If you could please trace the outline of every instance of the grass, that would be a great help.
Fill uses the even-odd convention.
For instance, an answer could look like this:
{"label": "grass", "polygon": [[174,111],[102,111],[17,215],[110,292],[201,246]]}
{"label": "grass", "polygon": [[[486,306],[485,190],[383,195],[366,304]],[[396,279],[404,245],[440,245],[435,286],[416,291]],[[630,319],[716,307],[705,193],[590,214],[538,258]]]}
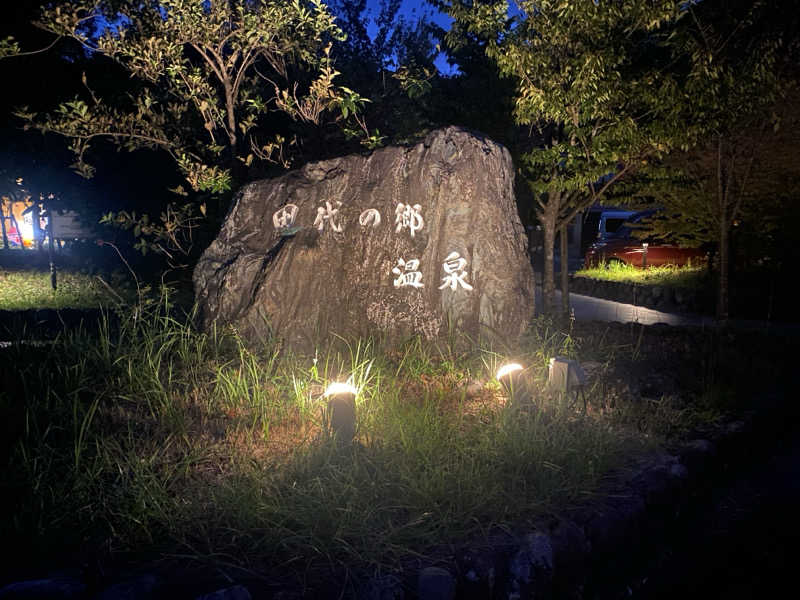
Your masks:
{"label": "grass", "polygon": [[[114,556],[139,553],[283,578],[336,568],[392,571],[410,554],[423,553],[442,542],[482,534],[492,527],[515,528],[601,493],[607,475],[672,434],[718,414],[708,393],[698,408],[665,394],[645,401],[614,393],[614,379],[594,378],[587,412],[571,399],[544,393],[547,360],[556,353],[593,362],[605,374],[619,361],[638,365],[650,344],[641,327],[614,339],[610,328],[597,335],[580,335],[549,320],[538,320],[512,357],[486,348],[463,354],[416,339],[386,348],[370,340],[337,340],[308,357],[292,353],[275,340],[253,349],[230,330],[195,331],[190,317],[178,320],[166,294],[160,300],[132,305],[120,314],[119,327],[101,324],[99,336],[67,331],[49,347],[10,346],[2,351],[4,364],[17,365],[0,394],[4,474],[0,489],[6,515],[0,533],[23,564],[76,553],[81,548],[105,548]],[[342,448],[326,432],[323,391],[330,382],[348,380],[357,387],[357,444]],[[510,357],[525,365],[530,393],[523,403],[510,403],[491,374]],[[710,383],[719,381],[712,368],[678,347],[688,369],[700,368]]]}
{"label": "grass", "polygon": [[122,284],[122,277],[116,276],[104,278],[99,275],[92,275],[74,270],[57,271],[57,290],[52,289],[49,271],[28,269],[22,270],[0,268],[0,310],[16,311],[32,309],[97,308],[101,306],[109,307],[136,296]]}
{"label": "grass", "polygon": [[654,285],[695,289],[704,286],[707,279],[707,269],[703,266],[696,266],[690,265],[682,267],[670,266],[648,267],[644,269],[616,261],[600,265],[596,267],[580,270],[575,273],[575,277],[581,277],[626,283],[635,283],[645,285]]}

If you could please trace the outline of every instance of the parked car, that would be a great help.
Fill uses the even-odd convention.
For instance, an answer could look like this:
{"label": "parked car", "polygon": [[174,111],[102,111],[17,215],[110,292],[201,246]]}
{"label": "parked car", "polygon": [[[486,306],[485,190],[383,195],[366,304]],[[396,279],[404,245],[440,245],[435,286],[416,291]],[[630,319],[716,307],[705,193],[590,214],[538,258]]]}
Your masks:
{"label": "parked car", "polygon": [[641,220],[654,214],[655,210],[639,211],[626,211],[616,210],[602,213],[599,220],[597,241],[589,246],[584,259],[584,267],[589,268],[605,264],[618,263],[640,267],[671,265],[684,266],[690,263],[697,264],[705,261],[707,257],[705,250],[697,248],[682,247],[655,239],[638,239],[633,236],[633,231]]}

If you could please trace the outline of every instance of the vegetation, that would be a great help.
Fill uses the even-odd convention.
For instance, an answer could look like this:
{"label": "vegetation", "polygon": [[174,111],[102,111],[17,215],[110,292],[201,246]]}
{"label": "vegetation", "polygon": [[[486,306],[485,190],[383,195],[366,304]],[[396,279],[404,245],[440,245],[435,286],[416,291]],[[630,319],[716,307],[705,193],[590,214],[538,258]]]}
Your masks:
{"label": "vegetation", "polygon": [[[385,348],[376,341],[342,341],[320,350],[312,357],[292,354],[275,342],[248,349],[233,331],[196,332],[185,320],[177,320],[167,295],[160,302],[135,304],[119,312],[119,324],[101,323],[99,336],[68,330],[47,348],[16,344],[2,350],[4,363],[17,366],[5,372],[0,402],[5,430],[2,498],[12,519],[4,520],[2,538],[14,544],[20,562],[34,561],[87,544],[108,547],[116,559],[134,551],[269,572],[278,565],[294,564],[298,572],[333,566],[383,568],[395,566],[407,552],[421,552],[442,540],[477,534],[489,527],[524,522],[601,492],[607,475],[636,454],[718,413],[716,384],[730,381],[719,372],[708,332],[684,346],[670,341],[667,352],[639,326],[565,331],[546,320],[537,321],[513,358],[527,365],[531,394],[511,404],[491,375],[509,354],[486,349],[463,355],[416,340]],[[325,434],[323,391],[330,382],[348,379],[358,388],[357,445],[341,449]],[[545,394],[546,362],[555,353],[596,362],[587,412],[574,398]],[[681,375],[683,391],[668,390],[647,399],[632,396],[618,380],[617,364],[664,365],[670,352],[677,357],[668,370]],[[685,382],[693,376],[697,386],[687,389]]]}
{"label": "vegetation", "polygon": [[[364,100],[351,90],[334,86],[337,73],[330,59],[330,45],[344,36],[325,5],[320,0],[283,2],[271,0],[199,3],[193,0],[172,0],[156,3],[96,1],[52,5],[44,10],[38,24],[56,36],[76,40],[93,55],[106,56],[138,82],[126,97],[103,97],[83,75],[86,92],[43,116],[23,109],[18,112],[32,128],[66,137],[77,161],[72,166],[87,178],[95,173],[88,156],[95,143],[105,140],[126,151],[145,149],[168,153],[193,193],[221,194],[241,184],[244,171],[258,161],[289,163],[288,147],[298,141],[287,139],[276,130],[274,112],[280,112],[291,120],[318,126],[327,112],[345,118],[357,112]],[[138,228],[142,249],[149,241],[143,230],[163,231],[167,237],[200,213],[186,205],[163,211],[160,222],[124,213],[109,216],[107,221]],[[183,196],[188,195],[181,185],[174,191]],[[100,27],[101,19],[115,26]],[[206,213],[206,204],[199,205],[200,212]]]}
{"label": "vegetation", "polygon": [[[59,325],[53,340],[0,340],[0,422],[3,519],[0,536],[15,553],[2,567],[15,573],[86,550],[110,562],[132,555],[223,567],[284,582],[331,570],[386,572],[444,542],[526,523],[606,492],[611,476],[640,453],[680,438],[695,426],[764,399],[764,375],[785,388],[797,342],[728,331],[697,331],[536,319],[518,347],[455,351],[465,345],[332,339],[311,357],[294,353],[277,340],[247,346],[234,329],[195,330],[195,313],[183,314],[168,289],[159,298],[120,289],[120,281],[61,270],[58,291],[52,293],[48,274],[0,270],[0,310],[104,307],[97,330]],[[493,0],[432,0],[457,18],[446,45],[463,72],[447,79],[433,73],[435,26],[399,20],[399,0],[384,2],[373,39],[362,22],[368,3],[270,0],[35,1],[46,9],[38,23],[55,39],[71,42],[43,73],[88,73],[55,112],[46,108],[48,77],[33,109],[20,112],[33,128],[68,139],[79,171],[89,176],[104,144],[170,157],[189,187],[174,189],[196,205],[179,207],[149,197],[105,217],[141,239],[139,247],[181,247],[212,196],[221,196],[270,166],[285,168],[293,151],[305,157],[340,149],[344,135],[362,134],[365,147],[405,140],[452,118],[508,138],[534,199],[522,212],[535,214],[545,228],[545,305],[552,308],[554,236],[578,211],[607,194],[632,172],[645,169],[651,178],[672,170],[658,199],[694,227],[693,240],[715,239],[722,254],[739,217],[764,204],[765,188],[749,185],[782,157],[797,158],[797,129],[785,129],[779,62],[789,10],[772,10],[763,2],[579,2],[551,0],[508,2]],[[331,382],[347,380],[358,388],[356,443],[344,445],[327,431],[324,391]],[[704,269],[608,267],[577,275],[688,288],[707,284]],[[555,354],[579,359],[590,371],[587,401],[546,391],[547,362]],[[36,198],[65,191],[61,182],[2,158],[3,186]],[[781,174],[770,218],[788,231],[779,246],[788,265],[796,248],[789,208],[798,179]],[[525,365],[526,392],[509,399],[492,374],[509,358]],[[36,60],[37,47],[0,31],[1,62]],[[149,171],[128,166],[112,180],[117,187]],[[144,203],[152,200],[161,218],[144,217]],[[727,317],[726,292],[721,287],[719,315]],[[680,146],[686,153],[666,163],[663,157]],[[641,198],[655,189],[633,180]],[[337,134],[328,136],[324,122],[337,121]],[[18,3],[27,23],[33,3]],[[32,156],[54,154],[43,145]],[[133,84],[120,94],[122,77]]]}
{"label": "vegetation", "polygon": [[683,98],[675,97],[675,121],[678,125],[673,138],[681,149],[664,161],[665,169],[651,173],[651,186],[638,184],[637,195],[654,197],[668,209],[649,221],[649,228],[659,236],[697,245],[705,241],[714,242],[718,254],[717,319],[728,319],[729,307],[731,237],[736,226],[755,211],[757,221],[765,221],[773,198],[782,195],[786,181],[793,174],[795,184],[800,171],[794,152],[786,152],[786,139],[797,138],[796,110],[787,95],[796,85],[796,63],[799,45],[791,35],[792,26],[779,16],[784,12],[779,4],[762,2],[721,2],[712,0],[685,4],[686,16],[675,30],[670,43],[674,57],[675,76],[681,83]]}
{"label": "vegetation", "polygon": [[486,38],[486,54],[495,61],[501,73],[516,83],[514,114],[516,123],[530,127],[533,136],[521,158],[522,174],[534,194],[534,210],[543,227],[545,252],[543,284],[545,310],[554,310],[555,297],[553,254],[556,233],[573,220],[578,213],[599,200],[616,181],[667,150],[670,142],[663,121],[672,109],[670,91],[674,86],[661,66],[664,43],[680,14],[678,2],[643,2],[625,6],[605,3],[550,0],[508,2],[450,3],[450,14],[473,32]]}
{"label": "vegetation", "polygon": [[671,266],[649,267],[645,269],[640,268],[620,262],[615,261],[610,263],[591,268],[582,269],[576,272],[573,276],[617,282],[688,288],[696,289],[707,283],[708,271],[704,265],[679,267]]}
{"label": "vegetation", "polygon": [[346,127],[346,133],[352,139],[363,137],[366,130],[371,133],[364,142],[370,147],[384,143],[406,143],[439,124],[451,124],[449,120],[440,121],[437,106],[442,100],[440,88],[442,81],[434,64],[438,49],[435,38],[441,35],[439,28],[424,15],[409,19],[401,10],[402,1],[396,0],[368,4],[367,0],[326,0],[328,5],[336,16],[336,24],[346,33],[346,38],[332,49],[332,55],[343,83],[370,99],[357,116],[356,120],[360,128]]}
{"label": "vegetation", "polygon": [[50,272],[45,270],[38,271],[0,268],[0,310],[11,311],[46,309],[111,307],[135,299],[135,290],[126,287],[120,276],[105,277],[75,270],[59,270],[57,290],[52,290]]}
{"label": "vegetation", "polygon": [[[42,15],[42,26],[57,35],[74,38],[90,50],[109,57],[146,85],[131,100],[129,107],[109,106],[93,95],[90,104],[79,99],[62,105],[56,113],[37,123],[38,128],[67,136],[77,157],[76,168],[87,176],[93,172],[84,157],[94,139],[108,137],[126,149],[155,148],[167,151],[178,164],[192,189],[199,191],[222,191],[231,188],[231,169],[239,160],[249,165],[254,159],[278,160],[284,149],[280,141],[263,144],[253,137],[256,121],[275,108],[294,118],[318,124],[323,113],[345,101],[333,84],[336,73],[327,57],[330,43],[343,36],[324,4],[315,0],[308,7],[299,2],[210,2],[205,4],[183,0],[170,0],[159,5],[128,3],[104,5],[94,2],[55,7]],[[120,25],[95,35],[85,23],[107,15]],[[301,86],[301,69],[312,71],[312,81]],[[196,127],[206,130],[205,139],[197,141]]]}
{"label": "vegetation", "polygon": [[[184,177],[184,190],[162,172],[163,185],[189,195],[171,207],[166,197],[132,189],[129,207],[107,206],[105,222],[125,227],[139,239],[139,247],[167,253],[179,248],[194,255],[214,232],[191,233],[205,223],[217,226],[226,204],[207,201],[249,179],[279,171],[294,157],[304,160],[360,149],[344,138],[358,134],[367,147],[409,140],[436,125],[457,123],[486,132],[511,148],[531,195],[519,194],[522,219],[539,220],[545,233],[545,308],[552,308],[555,285],[551,259],[556,235],[578,210],[606,196],[638,170],[658,179],[658,189],[634,180],[624,193],[669,205],[667,230],[714,241],[719,247],[719,306],[726,305],[730,239],[741,222],[769,203],[772,222],[779,222],[793,200],[785,185],[768,188],[753,180],[785,181],[785,172],[772,177],[776,164],[794,161],[797,135],[780,140],[794,111],[785,92],[797,81],[797,18],[790,3],[648,1],[631,6],[600,2],[479,0],[430,0],[430,4],[456,18],[447,34],[429,20],[408,20],[395,0],[371,8],[365,0],[313,2],[132,2],[125,0],[36,2],[15,5],[0,36],[0,63],[14,81],[40,69],[36,60],[50,56],[43,70],[58,72],[58,82],[15,87],[0,102],[33,105],[20,112],[33,127],[67,137],[82,173],[132,167],[115,165],[101,140],[126,150],[147,149],[156,164],[166,151]],[[59,163],[51,140],[45,152],[37,146],[35,167],[24,172],[25,181],[47,194],[67,195],[41,172],[40,155]],[[458,70],[449,78],[436,72],[434,60],[442,49]],[[39,26],[33,33],[21,26],[33,22]],[[17,180],[20,168],[6,169]],[[103,204],[114,202],[103,192]]]}

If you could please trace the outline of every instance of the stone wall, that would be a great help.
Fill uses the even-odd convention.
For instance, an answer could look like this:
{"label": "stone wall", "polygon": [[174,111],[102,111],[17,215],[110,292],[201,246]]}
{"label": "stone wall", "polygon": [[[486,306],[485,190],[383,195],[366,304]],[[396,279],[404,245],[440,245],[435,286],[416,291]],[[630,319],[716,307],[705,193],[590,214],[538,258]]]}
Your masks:
{"label": "stone wall", "polygon": [[706,314],[713,314],[714,310],[713,295],[713,290],[707,289],[692,289],[676,287],[655,285],[647,285],[600,280],[573,276],[570,281],[570,293],[586,295],[667,312]]}

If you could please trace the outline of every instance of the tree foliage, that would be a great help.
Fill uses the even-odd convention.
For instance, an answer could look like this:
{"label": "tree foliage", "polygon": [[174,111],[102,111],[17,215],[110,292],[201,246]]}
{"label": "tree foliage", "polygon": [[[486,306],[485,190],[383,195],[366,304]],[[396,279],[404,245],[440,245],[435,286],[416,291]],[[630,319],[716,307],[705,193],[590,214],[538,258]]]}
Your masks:
{"label": "tree foliage", "polygon": [[534,209],[544,228],[545,262],[544,287],[546,308],[553,307],[554,289],[552,250],[556,232],[585,208],[599,200],[616,181],[669,150],[671,140],[665,123],[674,108],[669,101],[676,93],[674,82],[660,69],[669,56],[664,46],[673,25],[681,16],[679,1],[655,0],[634,3],[546,0],[509,2],[493,0],[478,2],[458,0],[448,3],[450,14],[469,31],[487,40],[485,50],[504,76],[512,78],[516,84],[513,113],[516,122],[529,128],[530,137],[526,151],[521,155],[521,168],[537,202]]}
{"label": "tree foliage", "polygon": [[[121,151],[149,150],[168,154],[185,181],[172,190],[184,197],[168,204],[159,217],[149,220],[133,212],[108,213],[104,220],[139,233],[138,248],[164,251],[164,242],[176,238],[172,232],[194,227],[209,197],[223,198],[253,170],[269,164],[285,168],[298,153],[298,136],[328,121],[351,121],[366,101],[358,93],[336,84],[338,74],[330,57],[331,46],[345,37],[322,0],[146,0],[80,0],[45,4],[35,24],[56,40],[68,39],[83,52],[72,61],[88,65],[82,76],[83,91],[48,113],[22,108],[16,112],[31,128],[65,137],[74,158],[73,168],[85,177],[93,177],[96,163],[109,143]],[[215,203],[214,217],[221,217],[225,201]],[[128,85],[119,86],[122,73],[128,75]],[[105,73],[95,66],[105,59]],[[193,211],[184,205],[196,199]],[[5,49],[17,51],[6,40]]]}
{"label": "tree foliage", "polygon": [[718,250],[717,318],[728,319],[730,244],[732,232],[748,215],[763,222],[759,228],[766,234],[769,198],[780,192],[773,184],[797,169],[793,151],[786,150],[786,140],[791,139],[796,111],[786,99],[796,80],[797,44],[791,30],[792,12],[785,13],[773,2],[706,0],[685,5],[686,15],[670,40],[673,51],[673,72],[680,85],[681,94],[676,104],[675,139],[679,141],[684,153],[671,157],[666,164],[671,175],[657,182],[650,194],[656,197],[667,209],[649,225],[655,233],[688,243],[713,242]]}
{"label": "tree foliage", "polygon": [[436,39],[443,32],[425,13],[408,16],[401,12],[402,0],[383,0],[380,4],[369,6],[366,0],[329,0],[330,7],[337,16],[337,23],[347,35],[346,40],[334,48],[332,54],[347,86],[358,90],[370,99],[370,104],[364,107],[359,124],[361,131],[352,128],[349,132],[351,138],[359,135],[373,141],[373,145],[391,142],[404,143],[433,127],[440,124],[437,115],[441,97],[437,88],[440,78],[434,63],[437,54]]}
{"label": "tree foliage", "polygon": [[13,36],[8,36],[8,37],[0,39],[0,58],[17,55],[21,52],[20,46]]}
{"label": "tree foliage", "polygon": [[230,189],[235,171],[256,161],[285,161],[288,141],[270,130],[277,112],[297,121],[318,124],[326,112],[339,110],[344,103],[356,108],[363,101],[356,93],[336,87],[334,80],[337,75],[329,56],[330,44],[344,36],[321,1],[238,0],[199,2],[188,0],[109,2],[80,1],[45,9],[38,24],[55,35],[78,40],[90,54],[106,56],[125,69],[138,84],[125,99],[107,100],[93,92],[93,82],[84,80],[88,93],[62,104],[51,114],[43,115],[21,112],[33,128],[66,136],[76,157],[75,168],[88,177],[93,173],[88,154],[97,139],[109,140],[125,151],[146,148],[164,150],[174,159],[192,190],[219,193]]}

